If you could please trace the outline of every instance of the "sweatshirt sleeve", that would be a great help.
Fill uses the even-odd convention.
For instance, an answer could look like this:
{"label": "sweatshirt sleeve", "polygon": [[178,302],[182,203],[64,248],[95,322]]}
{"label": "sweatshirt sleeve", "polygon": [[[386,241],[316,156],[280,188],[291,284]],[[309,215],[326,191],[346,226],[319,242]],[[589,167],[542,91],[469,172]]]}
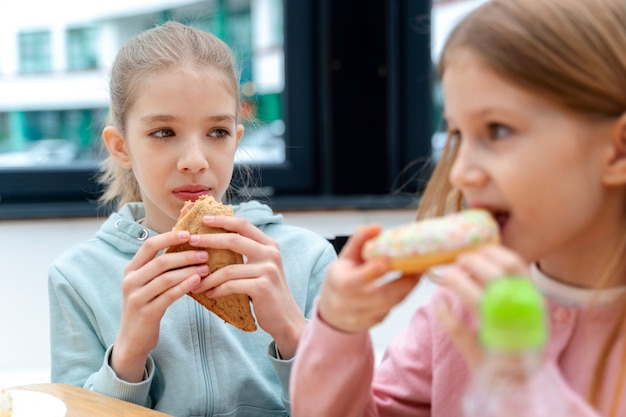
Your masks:
{"label": "sweatshirt sleeve", "polygon": [[84,385],[85,388],[116,398],[146,407],[151,407],[149,392],[155,370],[154,362],[150,356],[148,359],[143,381],[136,383],[132,383],[119,379],[110,365],[110,357],[113,347],[113,345],[106,350],[102,365],[99,371],[90,375]]}
{"label": "sweatshirt sleeve", "polygon": [[287,411],[290,412],[291,404],[289,394],[290,375],[294,360],[294,357],[288,360],[284,360],[280,358],[275,342],[272,342],[268,348],[268,357],[281,383],[282,389],[281,398]]}
{"label": "sweatshirt sleeve", "polygon": [[49,297],[50,320],[51,382],[72,384],[144,406],[149,406],[150,402],[148,393],[155,365],[149,360],[146,369],[146,380],[138,384],[131,384],[117,378],[108,361],[111,349],[105,345],[96,325],[98,319],[91,308],[56,266],[52,265],[49,271],[48,289]]}
{"label": "sweatshirt sleeve", "polygon": [[353,334],[340,332],[325,324],[318,316],[316,302],[311,319],[302,336],[292,370],[290,388],[293,415],[299,417],[314,416],[341,416],[346,417],[363,416],[370,397],[370,389],[374,367],[374,351],[368,332]]}
{"label": "sweatshirt sleeve", "polygon": [[[327,271],[331,263],[337,259],[337,255],[334,249],[327,240],[323,240],[324,248],[320,253],[319,257],[314,263],[308,280],[305,303],[302,307],[304,315],[308,322],[311,316],[316,298]],[[282,389],[281,398],[286,409],[290,414],[291,410],[291,405],[289,388],[292,369],[295,359],[293,358],[286,360],[280,358],[274,341],[268,346],[268,357],[281,383]]]}

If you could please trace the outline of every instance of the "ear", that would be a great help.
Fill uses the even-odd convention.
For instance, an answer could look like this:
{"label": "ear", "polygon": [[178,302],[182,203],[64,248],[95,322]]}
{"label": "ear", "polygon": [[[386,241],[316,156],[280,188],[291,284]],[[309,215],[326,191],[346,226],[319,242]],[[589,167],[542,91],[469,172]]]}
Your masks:
{"label": "ear", "polygon": [[239,146],[242,136],[243,138],[244,130],[244,126],[241,124],[237,124],[236,129],[237,146]]}
{"label": "ear", "polygon": [[131,163],[129,154],[128,154],[124,139],[118,129],[112,126],[106,126],[103,131],[103,139],[108,151],[113,158],[123,169],[131,169]]}
{"label": "ear", "polygon": [[604,167],[602,180],[605,185],[612,186],[626,185],[626,112],[620,116],[620,117],[614,124],[610,132],[611,140],[609,154]]}

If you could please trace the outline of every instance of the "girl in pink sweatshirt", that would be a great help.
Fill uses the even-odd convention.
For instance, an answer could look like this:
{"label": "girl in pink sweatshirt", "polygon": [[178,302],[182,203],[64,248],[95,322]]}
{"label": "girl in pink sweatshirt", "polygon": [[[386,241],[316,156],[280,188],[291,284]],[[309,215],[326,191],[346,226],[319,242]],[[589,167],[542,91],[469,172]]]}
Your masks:
{"label": "girl in pink sweatshirt", "polygon": [[381,232],[377,225],[358,228],[327,275],[310,322],[301,338],[290,380],[293,416],[418,416],[461,417],[461,400],[473,367],[481,362],[483,352],[476,339],[477,309],[486,282],[510,274],[528,275],[547,299],[550,335],[545,368],[555,378],[555,395],[561,396],[570,416],[626,416],[626,146],[626,2],[622,0],[490,0],[469,14],[455,29],[446,43],[439,66],[444,94],[444,115],[448,129],[448,141],[420,203],[418,219],[471,207],[489,210],[498,222],[502,242],[461,256],[451,265],[444,268],[438,278],[439,286],[427,304],[417,308],[407,327],[390,343],[379,366],[374,365],[374,352],[368,330],[381,321],[412,290],[421,277],[417,275],[383,283],[372,279],[389,272],[387,261],[361,259],[364,242]]}

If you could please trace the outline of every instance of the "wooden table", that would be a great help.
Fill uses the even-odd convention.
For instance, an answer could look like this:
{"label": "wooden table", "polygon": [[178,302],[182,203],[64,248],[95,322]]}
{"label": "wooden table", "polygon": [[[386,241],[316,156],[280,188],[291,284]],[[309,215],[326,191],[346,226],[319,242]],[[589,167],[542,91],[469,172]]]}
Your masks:
{"label": "wooden table", "polygon": [[106,417],[110,416],[123,417],[165,417],[169,415],[95,392],[84,388],[68,384],[50,383],[24,385],[12,387],[10,389],[28,390],[46,393],[50,394],[64,401],[67,407],[67,413],[66,417],[88,417],[99,416]]}

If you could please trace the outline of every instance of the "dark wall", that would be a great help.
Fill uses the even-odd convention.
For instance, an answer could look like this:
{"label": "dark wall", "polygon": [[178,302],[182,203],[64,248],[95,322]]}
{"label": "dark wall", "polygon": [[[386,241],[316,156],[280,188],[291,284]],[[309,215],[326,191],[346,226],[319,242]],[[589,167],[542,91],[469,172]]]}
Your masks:
{"label": "dark wall", "polygon": [[412,163],[425,160],[430,154],[431,121],[430,48],[430,5],[428,1],[344,0],[340,1],[324,0],[318,8],[320,41],[320,107],[324,131],[321,138],[326,154],[322,156],[320,164],[323,192],[335,195],[391,194],[400,188],[405,192],[419,191],[419,181],[414,179],[423,164],[419,163],[413,168],[401,174]]}

